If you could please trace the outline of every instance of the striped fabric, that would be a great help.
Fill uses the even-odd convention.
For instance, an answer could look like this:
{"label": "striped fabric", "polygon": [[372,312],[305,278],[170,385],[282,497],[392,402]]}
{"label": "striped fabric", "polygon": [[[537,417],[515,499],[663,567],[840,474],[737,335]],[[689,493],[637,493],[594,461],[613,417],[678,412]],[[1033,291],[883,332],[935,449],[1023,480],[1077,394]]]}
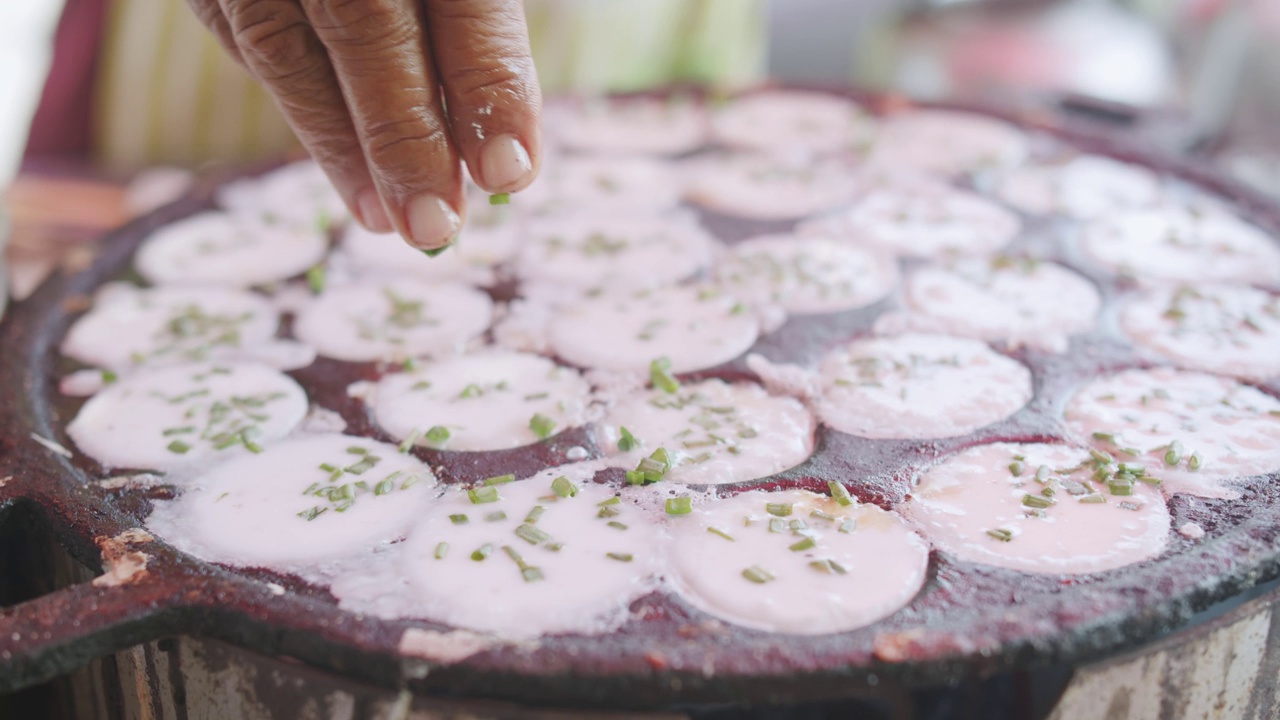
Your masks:
{"label": "striped fabric", "polygon": [[[126,170],[157,164],[195,165],[212,160],[237,162],[279,155],[296,147],[296,142],[269,97],[240,66],[230,60],[181,0],[112,0],[95,102],[95,150],[108,167]],[[764,0],[526,0],[535,57],[546,91],[630,91],[685,80],[729,87],[754,81],[762,75],[765,55]]]}

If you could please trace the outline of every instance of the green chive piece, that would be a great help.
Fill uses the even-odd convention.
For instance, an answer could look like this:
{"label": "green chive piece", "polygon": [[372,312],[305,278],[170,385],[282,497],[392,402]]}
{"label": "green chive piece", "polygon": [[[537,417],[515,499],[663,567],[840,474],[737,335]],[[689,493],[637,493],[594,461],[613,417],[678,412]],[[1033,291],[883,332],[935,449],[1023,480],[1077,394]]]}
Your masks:
{"label": "green chive piece", "polygon": [[445,426],[434,426],[425,433],[424,437],[430,444],[438,446],[443,444],[450,439],[451,433]]}
{"label": "green chive piece", "polygon": [[1097,493],[1091,493],[1078,497],[1078,501],[1082,503],[1093,504],[1105,504],[1107,501],[1104,495]]}
{"label": "green chive piece", "polygon": [[844,566],[833,560],[825,559],[812,561],[808,564],[817,570],[826,574],[847,574],[847,570]]}
{"label": "green chive piece", "polygon": [[422,436],[422,432],[418,430],[413,430],[398,446],[398,451],[401,453],[409,453],[418,443]]}
{"label": "green chive piece", "polygon": [[544,546],[546,550],[557,552],[563,548],[564,544],[560,542],[552,542],[554,543],[549,543]]}
{"label": "green chive piece", "polygon": [[466,399],[472,399],[481,396],[484,392],[482,388],[475,384],[469,384],[460,392],[460,397]]}
{"label": "green chive piece", "polygon": [[507,475],[496,476],[485,479],[483,482],[484,486],[491,487],[511,483],[516,479],[514,474],[505,474]]}
{"label": "green chive piece", "polygon": [[510,193],[498,193],[489,195],[489,204],[492,206],[506,205],[510,203]]}
{"label": "green chive piece", "polygon": [[629,485],[644,485],[645,481],[644,472],[637,470],[625,471],[625,478]]}
{"label": "green chive piece", "polygon": [[1201,456],[1198,451],[1192,453],[1187,462],[1187,468],[1193,471],[1198,470],[1202,467],[1203,461],[1202,456]]}
{"label": "green chive piece", "polygon": [[538,567],[528,566],[521,569],[521,575],[526,582],[533,582],[543,580],[544,576],[541,570]]}
{"label": "green chive piece", "polygon": [[768,503],[766,506],[766,511],[771,515],[782,517],[790,516],[793,511],[793,504],[789,503]]}
{"label": "green chive piece", "polygon": [[1131,496],[1133,493],[1133,485],[1127,482],[1108,482],[1108,488],[1111,494],[1115,496]]}
{"label": "green chive piece", "polygon": [[810,517],[811,517],[830,522],[834,522],[837,520],[836,516],[830,514],[819,510],[814,510],[810,512]]}
{"label": "green chive piece", "polygon": [[677,516],[690,514],[692,510],[692,502],[690,496],[682,496],[678,497],[668,498],[665,502],[665,510],[667,514]]}
{"label": "green chive piece", "polygon": [[497,488],[490,486],[475,487],[468,490],[468,497],[473,504],[481,504],[497,502],[500,498]]}
{"label": "green chive piece", "polygon": [[469,517],[465,514],[450,514],[449,518],[452,524],[457,525],[465,524],[469,522]]}
{"label": "green chive piece", "polygon": [[485,515],[485,521],[490,522],[498,522],[507,519],[507,514],[503,511],[496,511]]}
{"label": "green chive piece", "polygon": [[345,452],[349,454],[356,455],[367,455],[369,451],[365,448],[358,446],[350,446],[346,448]]}
{"label": "green chive piece", "polygon": [[801,540],[789,546],[789,549],[794,552],[799,552],[813,548],[816,544],[815,540],[811,537],[806,536]]}
{"label": "green chive piece", "polygon": [[1044,496],[1029,494],[1024,495],[1022,502],[1023,505],[1031,508],[1044,509],[1048,508],[1056,503],[1052,500]]}
{"label": "green chive piece", "polygon": [[782,533],[786,528],[785,522],[780,518],[775,517],[769,519],[769,531],[772,533]]}
{"label": "green chive piece", "polygon": [[538,505],[531,509],[524,520],[524,523],[532,525],[535,524],[545,511],[545,507]]}
{"label": "green chive piece", "polygon": [[841,506],[850,506],[854,501],[847,489],[842,483],[833,480],[828,482],[829,490],[832,498],[836,500]]}
{"label": "green chive piece", "polygon": [[483,561],[492,553],[493,547],[492,545],[487,543],[471,553],[471,559],[474,561]]}
{"label": "green chive piece", "polygon": [[632,433],[626,427],[620,427],[620,437],[617,444],[619,452],[628,452],[639,447],[639,443]]}
{"label": "green chive piece", "polygon": [[652,385],[657,389],[669,394],[674,394],[680,389],[680,384],[670,372],[671,362],[669,358],[661,357],[651,362],[650,369],[650,377]]}
{"label": "green chive piece", "polygon": [[987,530],[987,535],[997,540],[1004,542],[1009,542],[1013,539],[1013,535],[1010,530],[1002,528]]}
{"label": "green chive piece", "polygon": [[852,533],[856,526],[856,521],[852,518],[846,518],[841,524],[839,528],[839,532],[847,534]]}
{"label": "green chive piece", "polygon": [[517,527],[514,532],[517,536],[529,543],[535,545],[551,539],[549,534],[533,525],[525,523]]}
{"label": "green chive piece", "polygon": [[757,565],[754,565],[743,570],[742,573],[743,577],[754,583],[763,584],[771,581],[777,578],[771,572]]}
{"label": "green chive piece", "polygon": [[307,521],[311,521],[329,509],[316,506],[305,510],[296,514]]}
{"label": "green chive piece", "polygon": [[620,511],[611,506],[603,506],[598,510],[597,517],[603,519],[615,517],[621,514]]}
{"label": "green chive piece", "polygon": [[610,498],[597,504],[597,506],[601,507],[615,505],[619,504],[621,502],[620,497],[614,496]]}
{"label": "green chive piece", "polygon": [[1046,465],[1041,465],[1036,469],[1035,478],[1038,482],[1043,483],[1051,476],[1051,469]]}
{"label": "green chive piece", "polygon": [[428,257],[432,258],[436,257],[451,247],[451,243],[438,248],[422,249],[421,252]]}
{"label": "green chive piece", "polygon": [[611,521],[606,524],[609,526],[619,530],[627,530],[628,526],[620,522],[616,521]]}
{"label": "green chive piece", "polygon": [[436,560],[444,559],[450,547],[447,542],[441,542],[435,547],[434,556]]}
{"label": "green chive piece", "polygon": [[707,531],[723,538],[730,541],[735,541],[735,539],[727,532],[719,528],[713,527],[708,527]]}
{"label": "green chive piece", "polygon": [[556,495],[562,498],[576,497],[580,489],[565,476],[561,476],[556,478],[552,481],[551,488]]}
{"label": "green chive piece", "polygon": [[191,445],[188,444],[180,440],[172,440],[167,446],[168,450],[176,454],[185,454],[191,450]]}
{"label": "green chive piece", "polygon": [[1024,466],[1023,462],[1015,460],[1009,464],[1008,468],[1011,474],[1016,477],[1020,477],[1024,471]]}
{"label": "green chive piece", "polygon": [[100,371],[102,383],[107,384],[111,384],[115,382],[119,379],[118,373],[112,370],[107,369],[103,369]]}
{"label": "green chive piece", "polygon": [[374,491],[375,496],[381,496],[391,492],[394,488],[394,481],[388,478],[380,482],[375,486]]}
{"label": "green chive piece", "polygon": [[551,435],[555,429],[557,424],[554,420],[540,413],[535,413],[529,421],[529,427],[539,439],[545,439]]}
{"label": "green chive piece", "polygon": [[306,280],[309,287],[313,294],[318,294],[322,293],[326,285],[326,271],[323,265],[317,265],[306,271]]}
{"label": "green chive piece", "polygon": [[614,560],[622,562],[631,562],[633,559],[633,555],[628,553],[619,553],[611,552],[606,554],[606,556]]}

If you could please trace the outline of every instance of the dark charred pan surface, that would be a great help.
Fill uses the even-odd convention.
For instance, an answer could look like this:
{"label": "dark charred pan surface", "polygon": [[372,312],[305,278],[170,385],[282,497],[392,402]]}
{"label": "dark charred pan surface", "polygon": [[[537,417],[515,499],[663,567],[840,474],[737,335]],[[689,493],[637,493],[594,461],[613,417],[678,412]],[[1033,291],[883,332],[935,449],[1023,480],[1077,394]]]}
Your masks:
{"label": "dark charred pan surface", "polygon": [[[177,634],[205,634],[266,654],[288,656],[359,680],[431,693],[572,706],[653,707],[695,702],[821,700],[888,683],[908,687],[951,683],[1015,669],[1075,662],[1128,648],[1179,627],[1195,612],[1280,573],[1280,487],[1273,477],[1251,479],[1237,501],[1175,498],[1170,504],[1174,527],[1196,521],[1208,534],[1194,543],[1173,532],[1164,555],[1111,573],[1065,577],[1031,575],[965,563],[935,552],[928,584],[908,607],[871,627],[821,638],[777,635],[728,626],[663,592],[635,600],[635,620],[609,635],[548,637],[536,644],[496,647],[451,665],[432,666],[396,652],[406,628],[447,629],[423,621],[382,621],[341,611],[327,591],[269,571],[226,568],[183,555],[162,543],[113,539],[142,523],[153,497],[167,497],[173,489],[103,489],[101,468],[77,453],[66,459],[33,440],[32,433],[73,449],[63,430],[79,404],[58,394],[57,381],[67,368],[57,348],[69,324],[98,285],[128,274],[131,254],[152,229],[211,205],[211,186],[200,193],[110,235],[89,269],[53,278],[30,299],[13,307],[0,332],[0,511],[18,503],[32,507],[73,556],[98,569],[101,553],[145,552],[146,567],[120,586],[77,585],[0,611],[0,692],[51,677],[99,655],[148,639]],[[1015,357],[1033,369],[1036,398],[1013,418],[963,438],[935,441],[871,441],[821,429],[814,458],[773,478],[721,488],[725,494],[753,487],[802,487],[821,491],[832,478],[847,482],[861,499],[887,507],[908,497],[916,473],[963,448],[996,440],[1032,441],[1061,439],[1061,405],[1078,384],[1100,373],[1138,365],[1127,348],[1100,334],[1075,337],[1065,355],[1020,350]],[[513,471],[521,477],[566,460],[565,450],[577,444],[599,454],[586,431],[574,431],[526,449],[486,454],[419,452],[447,482],[462,482]],[[1095,136],[1012,117],[1026,127],[1058,135],[1077,147],[1156,167],[1230,200],[1242,215],[1274,233],[1280,229],[1280,209],[1200,168],[1142,156]],[[891,300],[857,312],[793,319],[752,349],[773,360],[810,364],[832,346],[869,331],[872,320]],[[387,368],[323,360],[291,374],[305,386],[314,404],[342,413],[352,433],[383,437],[345,387],[355,380],[378,378]],[[1089,276],[1110,303],[1133,289],[1080,267],[1063,250],[1061,229],[1052,221],[1031,221],[1012,251],[1030,247]],[[703,215],[711,231],[730,242],[777,226]],[[751,377],[741,361],[698,376]],[[597,481],[619,482],[614,473],[602,473]]]}

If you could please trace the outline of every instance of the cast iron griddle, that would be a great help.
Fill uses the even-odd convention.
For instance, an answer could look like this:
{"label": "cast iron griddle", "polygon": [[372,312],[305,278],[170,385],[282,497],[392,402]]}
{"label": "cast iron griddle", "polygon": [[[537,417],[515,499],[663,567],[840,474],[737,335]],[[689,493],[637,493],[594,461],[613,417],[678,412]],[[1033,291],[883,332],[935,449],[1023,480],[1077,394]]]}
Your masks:
{"label": "cast iron griddle", "polygon": [[[1274,476],[1249,484],[1238,501],[1177,498],[1170,504],[1174,527],[1197,521],[1208,533],[1196,543],[1172,533],[1167,552],[1153,560],[1094,576],[1038,576],[965,563],[934,552],[928,583],[907,608],[867,628],[825,637],[773,635],[722,624],[671,595],[653,593],[634,602],[634,621],[607,635],[549,637],[539,643],[488,649],[455,664],[432,664],[398,655],[396,647],[406,628],[446,629],[426,621],[381,621],[340,611],[327,591],[288,577],[223,567],[180,554],[161,542],[112,542],[129,528],[141,527],[152,497],[168,496],[172,489],[106,490],[96,484],[102,470],[79,454],[66,458],[33,441],[32,432],[75,450],[63,430],[79,404],[59,395],[56,381],[70,368],[57,352],[60,340],[93,291],[107,280],[128,276],[131,253],[154,228],[210,206],[212,186],[110,235],[89,267],[53,278],[30,299],[15,306],[0,330],[0,479],[0,514],[24,505],[42,518],[74,556],[93,568],[104,566],[100,557],[145,552],[146,568],[118,586],[76,585],[0,611],[0,692],[56,676],[98,656],[165,635],[204,634],[270,655],[283,655],[360,680],[422,692],[566,706],[651,707],[700,702],[813,700],[863,694],[870,686],[918,688],[1055,663],[1071,663],[1133,646],[1179,626],[1194,612],[1280,573],[1280,492]],[[722,489],[798,486],[823,491],[829,478],[848,482],[862,499],[888,507],[907,496],[914,473],[961,449],[991,440],[1052,441],[1061,438],[1060,408],[1075,385],[1099,373],[1137,365],[1125,346],[1101,334],[1076,337],[1064,356],[1024,350],[1013,354],[1033,370],[1037,394],[1029,406],[1008,420],[964,438],[938,441],[870,441],[821,429],[814,458],[778,476]],[[1044,120],[991,113],[1085,149],[1152,166],[1223,197],[1245,216],[1273,232],[1280,230],[1280,207],[1199,167],[1149,156],[1093,133]],[[793,320],[753,348],[772,360],[809,363],[834,345],[866,331],[893,299],[864,310]],[[555,461],[573,444],[594,448],[581,430],[530,448],[489,454],[420,452],[446,482],[463,482],[512,471],[523,477]],[[317,404],[342,412],[352,431],[382,437],[344,388],[355,379],[377,377],[384,368],[322,360],[293,374]],[[1033,219],[1010,252],[1031,251],[1089,275],[1111,303],[1130,288],[1073,262],[1063,248],[1069,222]],[[746,222],[702,213],[707,226],[728,243],[788,225]],[[751,377],[741,361],[697,376]],[[872,107],[899,107],[901,103],[870,99]],[[288,588],[277,596],[266,581]]]}

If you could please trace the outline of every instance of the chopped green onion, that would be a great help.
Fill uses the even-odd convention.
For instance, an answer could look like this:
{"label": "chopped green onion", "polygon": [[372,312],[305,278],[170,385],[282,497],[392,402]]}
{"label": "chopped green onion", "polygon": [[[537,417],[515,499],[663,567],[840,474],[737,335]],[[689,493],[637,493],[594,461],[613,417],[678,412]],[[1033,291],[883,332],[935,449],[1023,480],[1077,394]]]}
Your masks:
{"label": "chopped green onion", "polygon": [[1024,466],[1023,462],[1015,460],[1009,464],[1008,468],[1011,474],[1016,477],[1020,477],[1024,471]]}
{"label": "chopped green onion", "polygon": [[398,451],[401,453],[408,453],[415,447],[422,436],[422,432],[415,429],[408,434],[405,438],[398,446]]}
{"label": "chopped green onion", "polygon": [[723,538],[730,541],[735,541],[735,539],[727,532],[719,528],[713,527],[708,527],[707,531]]}
{"label": "chopped green onion", "polygon": [[481,504],[497,502],[500,498],[497,488],[490,486],[475,487],[468,490],[468,497],[473,504]]}
{"label": "chopped green onion", "polygon": [[665,510],[668,515],[686,515],[692,512],[692,502],[690,496],[682,496],[678,497],[668,498],[665,502]]}
{"label": "chopped green onion", "polygon": [[1022,504],[1028,507],[1043,509],[1048,508],[1055,504],[1053,500],[1039,495],[1028,494],[1023,495]]}
{"label": "chopped green onion", "polygon": [[433,445],[441,445],[450,439],[451,433],[445,426],[434,426],[426,432],[424,436],[429,443]]}
{"label": "chopped green onion", "polygon": [[836,561],[827,559],[810,561],[809,565],[819,571],[828,574],[847,574],[847,569]]}
{"label": "chopped green onion", "polygon": [[619,496],[613,496],[597,504],[597,506],[601,507],[619,504],[621,501]]}
{"label": "chopped green onion", "polygon": [[831,496],[842,506],[848,506],[854,503],[853,499],[847,489],[842,483],[833,480],[828,482],[828,485]]}
{"label": "chopped green onion", "polygon": [[306,271],[306,280],[310,289],[314,294],[318,294],[322,293],[326,285],[326,271],[324,265],[316,265]]}
{"label": "chopped green onion", "polygon": [[856,521],[852,518],[846,518],[841,524],[839,528],[839,532],[847,534],[852,533],[856,526]]}
{"label": "chopped green onion", "polygon": [[167,449],[171,452],[177,454],[185,454],[191,450],[191,445],[188,444],[180,440],[175,439],[167,445]]}
{"label": "chopped green onion", "polygon": [[496,476],[488,478],[483,481],[483,484],[488,487],[496,486],[510,483],[515,481],[515,474],[505,474],[507,475]]}
{"label": "chopped green onion", "polygon": [[627,482],[632,485],[645,485],[645,477],[643,471],[635,470],[626,471],[624,475]]}
{"label": "chopped green onion", "polygon": [[536,526],[529,524],[522,524],[515,529],[514,533],[523,540],[535,545],[551,539],[550,535]]}
{"label": "chopped green onion", "polygon": [[620,437],[617,444],[619,452],[628,452],[640,446],[639,443],[632,433],[626,427],[620,427]]}
{"label": "chopped green onion", "polygon": [[562,498],[576,497],[580,489],[565,476],[561,476],[556,478],[552,481],[551,488],[556,495]]}
{"label": "chopped green onion", "polygon": [[769,519],[769,531],[772,533],[782,533],[786,528],[785,522],[780,518],[775,517]]}
{"label": "chopped green onion", "polygon": [[510,203],[510,193],[498,193],[489,195],[489,204],[492,206],[506,205]]}
{"label": "chopped green onion", "polygon": [[811,537],[806,536],[801,540],[789,546],[790,551],[799,552],[813,548],[816,544],[815,540]]}
{"label": "chopped green onion", "polygon": [[472,553],[470,557],[475,561],[484,561],[491,553],[494,547],[490,544],[486,543]]}
{"label": "chopped green onion", "polygon": [[447,542],[441,542],[435,547],[434,555],[435,559],[444,559],[450,547]]}
{"label": "chopped green onion", "polygon": [[1091,493],[1078,497],[1078,501],[1082,503],[1093,504],[1105,504],[1107,501],[1104,495],[1097,493]]}
{"label": "chopped green onion", "polygon": [[552,434],[557,424],[554,420],[540,413],[535,413],[529,421],[529,427],[539,439],[545,439]]}
{"label": "chopped green onion", "polygon": [[540,518],[545,511],[544,507],[540,505],[537,505],[529,512],[524,520],[525,523],[530,524],[535,524]]}
{"label": "chopped green onion", "polygon": [[1192,453],[1187,462],[1187,468],[1193,471],[1198,470],[1202,467],[1203,462],[1202,457],[1198,451]]}
{"label": "chopped green onion", "polygon": [[1043,483],[1048,479],[1051,474],[1051,469],[1046,465],[1040,465],[1037,469],[1035,475],[1035,479],[1039,482]]}
{"label": "chopped green onion", "polygon": [[490,522],[498,522],[507,519],[507,514],[503,511],[496,511],[485,515],[485,521]]}
{"label": "chopped green onion", "polygon": [[1118,482],[1112,481],[1114,482],[1108,482],[1108,488],[1111,494],[1117,496],[1131,496],[1133,493],[1133,485],[1127,482],[1122,481]]}
{"label": "chopped green onion", "polygon": [[650,369],[650,377],[652,385],[657,389],[661,390],[669,394],[674,394],[679,390],[680,384],[670,372],[671,362],[669,358],[663,357],[651,362]]}
{"label": "chopped green onion", "polygon": [[609,526],[619,530],[627,530],[628,526],[620,522],[616,521],[611,521],[606,524]]}
{"label": "chopped green onion", "polygon": [[743,577],[754,583],[763,584],[776,579],[772,573],[756,564],[742,571]]}
{"label": "chopped green onion", "polygon": [[611,506],[601,506],[597,514],[597,518],[605,519],[608,518],[615,517],[621,514],[620,511]]}
{"label": "chopped green onion", "polygon": [[374,491],[375,496],[381,496],[391,492],[394,488],[394,481],[389,478],[380,482],[375,486]]}
{"label": "chopped green onion", "polygon": [[465,514],[450,514],[449,518],[452,524],[457,525],[465,524],[469,522],[469,517]]}
{"label": "chopped green onion", "polygon": [[793,511],[793,504],[789,503],[768,503],[766,506],[766,511],[771,515],[782,517],[790,516]]}
{"label": "chopped green onion", "polygon": [[633,559],[633,555],[628,553],[619,553],[611,552],[606,554],[606,556],[614,560],[622,562],[631,562]]}
{"label": "chopped green onion", "polygon": [[830,514],[819,510],[814,510],[810,512],[810,516],[824,521],[833,522],[837,519],[836,516]]}
{"label": "chopped green onion", "polygon": [[460,392],[460,397],[464,399],[472,399],[481,396],[484,392],[482,388],[475,384],[469,384]]}
{"label": "chopped green onion", "polygon": [[447,244],[438,248],[422,249],[421,252],[428,257],[432,258],[436,257],[451,247],[451,244]]}
{"label": "chopped green onion", "polygon": [[345,452],[349,454],[356,455],[367,455],[369,451],[365,448],[358,446],[350,446],[346,448]]}
{"label": "chopped green onion", "polygon": [[297,513],[298,516],[303,518],[308,521],[311,521],[329,509],[327,508],[323,508],[316,506]]}
{"label": "chopped green onion", "polygon": [[988,530],[987,535],[997,540],[1004,542],[1009,542],[1013,539],[1013,535],[1011,531],[1003,528]]}

